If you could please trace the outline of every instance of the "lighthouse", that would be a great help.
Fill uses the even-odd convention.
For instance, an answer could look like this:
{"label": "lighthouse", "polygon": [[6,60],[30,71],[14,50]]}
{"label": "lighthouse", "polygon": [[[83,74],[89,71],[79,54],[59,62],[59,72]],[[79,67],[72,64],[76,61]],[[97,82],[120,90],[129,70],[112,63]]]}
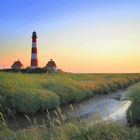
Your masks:
{"label": "lighthouse", "polygon": [[31,68],[34,69],[38,67],[38,63],[37,50],[37,35],[35,31],[32,33],[32,42],[31,55]]}

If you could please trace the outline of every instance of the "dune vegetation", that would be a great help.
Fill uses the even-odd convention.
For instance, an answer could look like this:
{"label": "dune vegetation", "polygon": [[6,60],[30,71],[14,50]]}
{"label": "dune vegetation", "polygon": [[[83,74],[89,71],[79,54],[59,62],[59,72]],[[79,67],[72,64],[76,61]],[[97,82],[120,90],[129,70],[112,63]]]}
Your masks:
{"label": "dune vegetation", "polygon": [[139,125],[140,127],[140,83],[138,83],[128,88],[128,90],[126,92],[126,96],[130,101],[131,99],[132,103],[127,112],[127,119],[129,124],[132,125]]}
{"label": "dune vegetation", "polygon": [[12,73],[0,72],[0,111],[4,113],[5,112],[9,112],[7,113],[14,112],[30,113],[34,114],[38,111],[43,111],[56,108],[60,106],[60,105],[67,104],[80,101],[93,96],[96,94],[106,94],[112,92],[113,92],[119,89],[123,89],[139,81],[140,81],[140,75],[138,74],[73,74],[69,73],[37,74],[32,74]]}
{"label": "dune vegetation", "polygon": [[140,128],[132,127],[134,128],[128,128],[120,126],[117,124],[113,122],[99,122],[94,124],[93,126],[89,127],[83,122],[80,120],[81,121],[74,120],[70,122],[66,123],[61,122],[61,121],[58,120],[54,122],[56,123],[57,121],[57,126],[52,120],[52,125],[49,127],[47,127],[47,124],[37,125],[33,125],[32,127],[25,129],[20,129],[15,131],[10,129],[5,126],[0,130],[0,140],[139,140],[140,138]]}
{"label": "dune vegetation", "polygon": [[[72,74],[68,73],[46,74],[32,74],[10,73],[6,73],[0,72],[0,110],[2,113],[0,113],[0,140],[64,140],[126,140],[140,140],[140,131],[139,127],[124,127],[120,126],[115,123],[107,121],[100,121],[90,126],[80,119],[76,119],[66,122],[63,115],[61,115],[61,111],[56,112],[56,117],[52,119],[48,111],[48,123],[45,122],[39,125],[34,122],[31,127],[24,129],[13,130],[8,128],[8,125],[4,118],[3,113],[18,112],[27,113],[35,113],[38,111],[43,111],[51,109],[57,108],[61,105],[80,101],[93,96],[96,94],[106,94],[115,91],[119,89],[124,89],[137,82],[140,81],[140,74]],[[139,107],[139,102],[140,84],[138,83],[126,90],[126,96],[132,100],[132,105],[129,109],[127,115],[129,123],[135,125],[140,116]],[[30,118],[26,117],[30,122]]]}

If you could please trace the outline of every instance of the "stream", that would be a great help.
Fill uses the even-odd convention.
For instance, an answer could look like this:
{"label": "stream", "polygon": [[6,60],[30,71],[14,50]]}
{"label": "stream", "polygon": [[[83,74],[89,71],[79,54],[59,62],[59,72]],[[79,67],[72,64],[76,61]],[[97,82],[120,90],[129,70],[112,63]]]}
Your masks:
{"label": "stream", "polygon": [[[69,120],[73,118],[79,118],[83,119],[88,120],[90,125],[96,121],[94,120],[109,120],[117,122],[123,125],[125,125],[127,124],[126,117],[126,112],[128,108],[131,104],[131,102],[127,100],[123,100],[122,98],[124,94],[124,91],[119,91],[117,92],[104,95],[96,95],[93,97],[89,99],[87,99],[79,103],[75,103],[71,105],[65,105],[60,108],[61,110],[61,114],[63,114],[64,118],[64,120]],[[34,115],[28,115],[28,117],[22,114],[15,114],[17,115],[13,118],[8,118],[7,120],[9,124],[9,127],[14,128],[14,127],[23,129],[29,127],[34,124],[35,121],[38,124],[42,124],[45,120],[47,123],[48,117],[47,112],[42,112],[44,113],[37,113]],[[55,113],[51,113],[51,118],[55,117],[56,116]]]}

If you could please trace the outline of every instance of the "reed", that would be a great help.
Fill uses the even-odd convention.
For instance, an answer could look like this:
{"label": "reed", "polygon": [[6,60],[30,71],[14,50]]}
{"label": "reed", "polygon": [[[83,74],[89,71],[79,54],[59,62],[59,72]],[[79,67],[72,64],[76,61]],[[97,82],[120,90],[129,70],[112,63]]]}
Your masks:
{"label": "reed", "polygon": [[128,89],[126,92],[126,96],[130,101],[131,99],[132,103],[127,112],[127,119],[129,124],[132,125],[139,125],[140,127],[140,83],[138,83],[129,88]]}
{"label": "reed", "polygon": [[140,75],[138,74],[75,74],[67,73],[45,74],[32,74],[12,73],[8,73],[0,72],[0,106],[1,104],[0,111],[3,112],[9,112],[9,110],[12,112],[20,112],[29,114],[30,113],[34,114],[35,113],[39,111],[45,111],[47,110],[56,108],[64,104],[69,104],[75,102],[79,102],[87,98],[93,97],[96,94],[105,94],[116,91],[116,90],[121,89],[127,88],[129,86],[139,81],[140,79]]}

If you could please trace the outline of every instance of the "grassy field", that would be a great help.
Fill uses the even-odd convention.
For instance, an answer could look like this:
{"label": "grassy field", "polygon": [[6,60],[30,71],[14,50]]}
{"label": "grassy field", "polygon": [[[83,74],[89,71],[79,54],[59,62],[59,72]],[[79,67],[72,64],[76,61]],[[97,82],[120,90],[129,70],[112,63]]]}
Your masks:
{"label": "grassy field", "polygon": [[29,128],[20,130],[14,131],[5,127],[4,128],[0,130],[0,140],[139,140],[140,138],[140,128],[135,128],[137,127],[130,128],[122,127],[112,122],[102,122],[94,124],[92,127],[89,127],[81,121],[78,121],[74,120],[68,123],[61,123],[60,120],[57,126],[52,125],[49,129],[45,123],[44,124],[39,126],[37,125],[35,125]]}
{"label": "grassy field", "polygon": [[140,127],[140,83],[138,83],[129,88],[128,89],[126,92],[126,94],[127,98],[131,100],[132,101],[132,105],[130,107],[127,112],[127,119],[130,125],[139,125]]}
{"label": "grassy field", "polygon": [[[6,112],[11,110],[16,112],[17,111],[25,113],[35,113],[38,111],[44,111],[49,109],[56,108],[61,105],[73,102],[77,102],[86,98],[90,98],[96,94],[106,94],[115,91],[119,89],[123,89],[139,81],[140,81],[140,74],[66,74],[62,73],[58,74],[36,74],[6,73],[0,72],[0,96],[1,112]],[[31,128],[14,131],[8,128],[2,113],[0,113],[0,140],[63,140],[140,140],[140,128],[132,127],[134,128],[129,128],[118,126],[117,124],[110,122],[104,122],[96,123],[90,127],[85,124],[82,120],[72,120],[69,122],[65,123],[62,115],[62,119],[58,118],[52,119],[48,116],[50,119],[50,125],[46,124],[45,123],[39,126],[35,123]],[[139,118],[140,114],[139,110],[140,92],[140,83],[130,87],[126,92],[126,96],[133,101],[132,105],[129,109],[127,114],[128,120],[131,124],[135,124]]]}
{"label": "grassy field", "polygon": [[71,74],[66,73],[46,74],[30,74],[12,73],[8,73],[0,72],[0,111],[3,112],[8,111],[10,114],[10,111],[14,112],[19,111],[17,112],[28,113],[35,113],[38,111],[43,111],[56,108],[60,106],[61,105],[70,103],[74,102],[78,102],[87,98],[89,98],[95,95],[96,94],[106,94],[110,92],[113,92],[119,89],[123,89],[139,81],[140,79],[140,75],[138,74]]}

